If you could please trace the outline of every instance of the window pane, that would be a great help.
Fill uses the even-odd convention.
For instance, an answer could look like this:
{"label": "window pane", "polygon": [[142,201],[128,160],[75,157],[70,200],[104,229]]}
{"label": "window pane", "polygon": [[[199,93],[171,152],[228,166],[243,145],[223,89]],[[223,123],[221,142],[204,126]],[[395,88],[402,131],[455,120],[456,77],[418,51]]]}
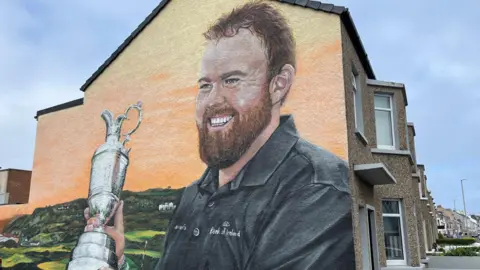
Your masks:
{"label": "window pane", "polygon": [[386,111],[376,110],[375,113],[376,129],[377,145],[389,145],[393,146],[392,125],[391,113],[390,111]]}
{"label": "window pane", "polygon": [[385,246],[386,250],[387,260],[404,260],[402,237],[402,229],[400,219],[400,217],[383,217],[384,227]]}
{"label": "window pane", "polygon": [[390,109],[390,97],[386,96],[381,96],[375,95],[375,99],[374,100],[376,109],[377,108],[381,108]]}
{"label": "window pane", "polygon": [[382,201],[382,209],[383,213],[388,214],[398,214],[400,213],[399,208],[399,202],[397,201]]}
{"label": "window pane", "polygon": [[358,128],[358,124],[357,107],[357,96],[356,96],[357,94],[356,89],[354,89],[353,94],[353,107],[354,113],[355,127]]}

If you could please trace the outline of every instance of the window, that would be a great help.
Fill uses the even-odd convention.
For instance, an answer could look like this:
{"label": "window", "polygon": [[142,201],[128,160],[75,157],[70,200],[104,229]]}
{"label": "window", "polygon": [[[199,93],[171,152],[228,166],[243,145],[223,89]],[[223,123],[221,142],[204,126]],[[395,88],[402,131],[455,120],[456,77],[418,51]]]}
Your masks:
{"label": "window", "polygon": [[376,94],[374,98],[375,114],[377,144],[377,148],[394,150],[395,148],[394,128],[393,115],[392,96],[380,94]]}
{"label": "window", "polygon": [[362,105],[361,90],[358,83],[359,82],[359,78],[358,74],[354,69],[351,74],[351,83],[353,98],[353,105],[355,124],[356,131],[360,131],[362,133],[364,132],[363,127],[363,116]]}
{"label": "window", "polygon": [[382,203],[384,230],[385,247],[387,258],[387,265],[406,265],[405,249],[404,240],[403,220],[400,200],[383,200]]}
{"label": "window", "polygon": [[423,184],[421,180],[420,180],[418,184],[419,184],[420,198],[425,199],[426,199],[425,189],[423,188]]}
{"label": "window", "polygon": [[[406,140],[407,138],[407,147],[408,151],[412,150],[410,148],[410,133],[408,125],[408,123],[409,122],[405,121],[405,129],[407,133]],[[415,157],[413,157],[414,159],[415,160],[416,160]],[[413,153],[411,154],[413,155]],[[413,134],[412,135],[413,137]]]}
{"label": "window", "polygon": [[419,186],[419,191],[420,195],[419,193],[421,199],[426,199],[425,189],[424,188],[423,182],[420,177],[418,184]]}
{"label": "window", "polygon": [[0,172],[0,193],[6,193],[7,191],[7,186],[8,172]]}
{"label": "window", "polygon": [[357,111],[357,92],[356,75],[352,72],[351,77],[352,83],[353,101],[354,110],[355,128],[359,129],[358,128],[358,126]]}
{"label": "window", "polygon": [[423,198],[422,193],[423,191],[421,181],[418,182],[419,190],[419,194],[420,198]]}

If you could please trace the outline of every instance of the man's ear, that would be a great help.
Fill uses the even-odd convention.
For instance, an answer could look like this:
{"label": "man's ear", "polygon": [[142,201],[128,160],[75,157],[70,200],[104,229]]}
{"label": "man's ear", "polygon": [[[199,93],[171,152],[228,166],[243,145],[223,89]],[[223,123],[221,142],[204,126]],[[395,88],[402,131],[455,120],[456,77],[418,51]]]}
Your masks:
{"label": "man's ear", "polygon": [[272,104],[281,103],[284,99],[288,93],[293,83],[295,73],[295,69],[291,64],[287,64],[282,67],[280,72],[271,80],[269,90],[270,88],[270,93]]}

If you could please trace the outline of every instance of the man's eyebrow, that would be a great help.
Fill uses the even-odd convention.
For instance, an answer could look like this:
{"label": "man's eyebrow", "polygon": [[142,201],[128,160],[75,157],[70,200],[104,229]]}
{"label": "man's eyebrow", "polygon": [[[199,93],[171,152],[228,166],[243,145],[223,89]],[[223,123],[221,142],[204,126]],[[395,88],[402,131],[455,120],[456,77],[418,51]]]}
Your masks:
{"label": "man's eyebrow", "polygon": [[208,82],[211,80],[206,77],[201,77],[197,82],[199,83],[203,81]]}
{"label": "man's eyebrow", "polygon": [[239,70],[235,70],[233,71],[232,71],[222,74],[221,77],[222,80],[231,76],[235,76],[233,75],[240,76],[246,76],[248,75],[244,72]]}
{"label": "man's eyebrow", "polygon": [[[221,78],[222,80],[227,78],[231,76],[247,76],[247,73],[244,72],[239,70],[235,70],[233,71],[227,72],[221,75]],[[207,77],[201,77],[197,82],[199,83],[203,81],[207,82],[211,82],[211,80]]]}

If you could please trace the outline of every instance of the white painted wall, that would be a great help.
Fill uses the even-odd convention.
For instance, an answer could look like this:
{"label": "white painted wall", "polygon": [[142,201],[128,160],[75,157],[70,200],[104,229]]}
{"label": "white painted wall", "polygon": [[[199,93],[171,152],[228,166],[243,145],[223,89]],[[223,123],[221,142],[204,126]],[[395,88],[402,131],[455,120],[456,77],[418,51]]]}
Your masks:
{"label": "white painted wall", "polygon": [[7,187],[8,173],[10,172],[6,171],[0,171],[0,194],[2,193],[6,193],[7,191]]}

